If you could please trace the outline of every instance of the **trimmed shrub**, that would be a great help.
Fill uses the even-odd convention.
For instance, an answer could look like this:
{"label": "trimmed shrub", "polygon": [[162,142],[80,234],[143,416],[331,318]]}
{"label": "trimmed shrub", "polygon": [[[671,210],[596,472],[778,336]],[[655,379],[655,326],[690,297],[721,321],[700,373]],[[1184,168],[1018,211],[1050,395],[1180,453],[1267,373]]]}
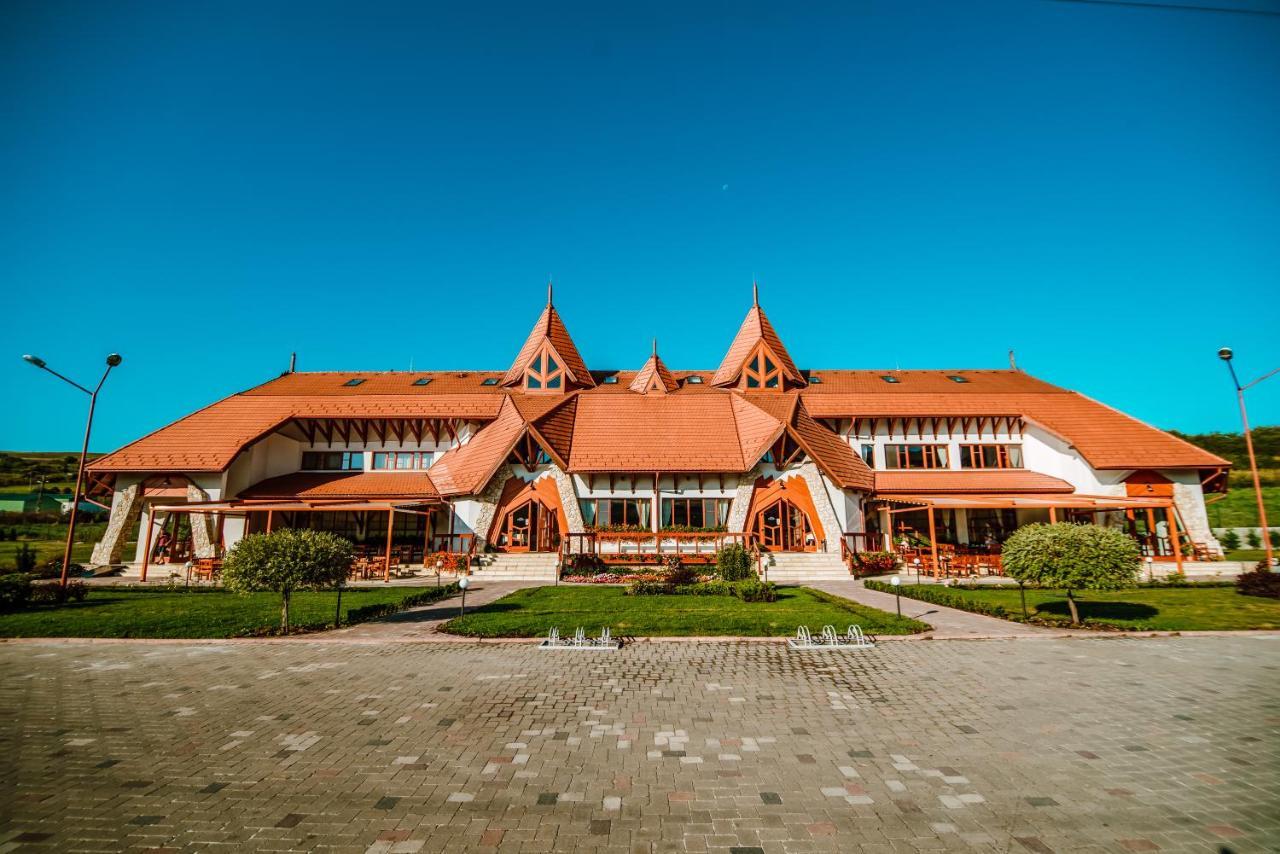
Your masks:
{"label": "trimmed shrub", "polygon": [[1115,590],[1134,586],[1141,566],[1141,556],[1137,542],[1121,530],[1094,525],[1080,525],[1068,523],[1026,525],[1018,529],[1004,544],[1002,551],[1005,574],[1023,584],[1065,589],[1073,625],[1080,622],[1073,591],[1082,589]]}
{"label": "trimmed shrub", "polygon": [[735,593],[743,602],[774,602],[777,598],[777,588],[773,582],[765,583],[753,578],[734,586]]}
{"label": "trimmed shrub", "polygon": [[895,553],[883,551],[856,553],[854,565],[857,575],[872,575],[889,574],[896,570],[898,561]]}
{"label": "trimmed shrub", "polygon": [[353,557],[353,547],[350,542],[331,533],[322,531],[282,529],[268,534],[254,534],[241,539],[225,557],[222,575],[224,586],[235,592],[273,591],[281,594],[281,630],[288,634],[290,596],[294,590],[330,588],[345,582]]}
{"label": "trimmed shrub", "polygon": [[1246,542],[1249,548],[1256,549],[1261,547],[1261,541],[1258,530],[1250,530],[1246,535]]}
{"label": "trimmed shrub", "polygon": [[754,563],[752,556],[746,547],[741,544],[734,543],[723,547],[716,553],[716,575],[720,580],[728,582],[744,580],[755,576]]}
{"label": "trimmed shrub", "polygon": [[32,586],[30,602],[34,604],[46,604],[61,605],[68,601],[82,602],[87,596],[90,588],[82,581],[76,580],[70,580],[65,588],[56,583],[37,584]]}
{"label": "trimmed shrub", "polygon": [[32,586],[30,576],[26,573],[21,573],[0,574],[0,610],[16,610],[22,608],[30,601],[32,594]]}
{"label": "trimmed shrub", "polygon": [[1238,550],[1241,544],[1240,537],[1234,529],[1227,529],[1219,539],[1220,543],[1225,551],[1230,551]]}
{"label": "trimmed shrub", "polygon": [[[40,578],[61,578],[63,558],[59,556],[50,559],[40,566],[36,571],[36,576]],[[84,571],[84,567],[80,564],[72,563],[69,569],[69,577],[73,577],[82,575]]]}
{"label": "trimmed shrub", "polygon": [[29,543],[23,543],[16,552],[14,558],[16,570],[21,573],[31,573],[35,570],[37,563],[37,553]]}
{"label": "trimmed shrub", "polygon": [[1259,567],[1250,572],[1241,574],[1236,581],[1237,592],[1244,595],[1256,596],[1272,598],[1280,598],[1280,573],[1274,572],[1260,564]]}
{"label": "trimmed shrub", "polygon": [[[912,599],[1006,619],[1019,619],[1019,616],[1008,612],[1002,605],[992,605],[976,599],[971,599],[956,594],[949,588],[942,585],[913,585],[899,589],[901,594]],[[869,579],[863,582],[866,588],[890,594],[895,592],[893,585]]]}
{"label": "trimmed shrub", "polygon": [[700,582],[700,575],[695,569],[686,565],[676,556],[669,556],[662,559],[664,570],[664,580],[668,585],[677,586],[692,585]]}
{"label": "trimmed shrub", "polygon": [[630,584],[626,589],[624,595],[632,596],[670,595],[673,591],[672,586],[664,582],[658,581],[637,581]]}

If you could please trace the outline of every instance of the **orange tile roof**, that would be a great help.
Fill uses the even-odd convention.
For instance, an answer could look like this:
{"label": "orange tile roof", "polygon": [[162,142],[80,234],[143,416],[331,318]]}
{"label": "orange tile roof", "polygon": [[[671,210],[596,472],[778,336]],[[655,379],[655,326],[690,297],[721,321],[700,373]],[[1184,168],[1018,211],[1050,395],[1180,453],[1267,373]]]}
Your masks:
{"label": "orange tile roof", "polygon": [[548,447],[549,452],[567,464],[571,456],[577,408],[578,395],[574,394],[555,408],[540,417],[533,425],[538,434]]}
{"label": "orange tile roof", "polygon": [[526,422],[510,397],[504,399],[498,417],[480,430],[466,443],[449,450],[430,467],[429,474],[442,496],[472,495],[481,492],[494,474],[511,453],[525,432]]}
{"label": "orange tile roof", "polygon": [[94,461],[89,467],[94,471],[223,471],[246,446],[296,418],[447,418],[487,420],[496,416],[506,396],[482,394],[437,394],[432,396],[367,394],[361,396],[288,394],[277,396],[242,392],[208,406]]}
{"label": "orange tile roof", "polygon": [[559,356],[561,363],[573,381],[580,385],[591,386],[594,381],[562,320],[552,304],[549,301],[516,358],[501,381],[503,386],[518,384],[522,381],[524,371],[544,341],[549,341]]}
{"label": "orange tile roof", "polygon": [[374,498],[397,499],[415,498],[420,499],[437,499],[439,495],[429,475],[424,472],[378,471],[374,472],[298,472],[264,480],[244,490],[238,497],[242,499],[369,499]]}
{"label": "orange tile roof", "polygon": [[661,360],[657,353],[656,346],[653,353],[628,386],[630,391],[642,394],[652,391],[663,394],[675,391],[679,386],[675,377]]}
{"label": "orange tile roof", "polygon": [[838,487],[870,491],[874,485],[874,473],[861,457],[855,453],[847,441],[813,419],[802,401],[796,408],[792,424],[793,434],[803,449]]}
{"label": "orange tile roof", "polygon": [[[758,410],[741,429],[734,416],[735,394],[653,396],[581,394],[578,398],[570,465],[572,471],[693,472],[743,472],[755,465],[759,458],[745,459],[743,454],[759,442],[768,414]],[[783,427],[775,421],[777,432]]]}
{"label": "orange tile roof", "polygon": [[731,385],[736,383],[746,361],[758,343],[764,341],[775,356],[783,375],[802,386],[805,380],[758,303],[751,307],[723,360],[711,381],[713,385]]}
{"label": "orange tile roof", "polygon": [[876,494],[985,493],[1072,493],[1075,489],[1069,482],[1030,470],[922,470],[878,471],[874,473]]}

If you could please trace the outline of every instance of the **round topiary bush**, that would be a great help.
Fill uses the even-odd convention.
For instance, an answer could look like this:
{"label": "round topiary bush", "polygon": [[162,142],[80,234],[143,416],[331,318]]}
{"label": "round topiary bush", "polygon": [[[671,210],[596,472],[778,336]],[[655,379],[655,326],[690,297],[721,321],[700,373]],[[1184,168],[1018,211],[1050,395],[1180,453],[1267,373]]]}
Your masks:
{"label": "round topiary bush", "polygon": [[235,592],[273,591],[281,594],[281,629],[288,634],[290,595],[295,590],[334,587],[346,579],[353,557],[353,547],[350,542],[329,532],[284,529],[267,534],[253,534],[239,541],[228,553],[224,561],[222,579],[225,586]]}
{"label": "round topiary bush", "polygon": [[1111,590],[1134,586],[1140,569],[1141,555],[1137,542],[1121,530],[1088,524],[1057,523],[1027,525],[1020,528],[1004,543],[1002,555],[1005,574],[1021,583],[1044,587],[1065,589],[1073,625],[1080,622],[1073,591],[1082,589]]}

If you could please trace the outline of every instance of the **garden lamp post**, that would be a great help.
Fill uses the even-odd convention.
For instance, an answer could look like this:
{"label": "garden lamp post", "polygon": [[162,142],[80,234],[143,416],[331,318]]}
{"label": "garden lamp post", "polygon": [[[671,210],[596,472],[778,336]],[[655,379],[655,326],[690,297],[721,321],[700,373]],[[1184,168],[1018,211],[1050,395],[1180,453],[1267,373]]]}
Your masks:
{"label": "garden lamp post", "polygon": [[1150,584],[1154,579],[1154,559],[1149,555],[1145,558],[1145,562],[1147,571],[1147,579]]}
{"label": "garden lamp post", "polygon": [[49,373],[88,395],[90,400],[81,453],[79,459],[76,482],[69,513],[68,531],[61,570],[60,587],[65,588],[68,582],[68,574],[74,540],[85,466],[97,396],[111,370],[122,363],[122,358],[119,354],[113,353],[106,357],[106,369],[97,385],[92,391],[48,367],[44,360],[36,356],[28,354],[23,356],[24,360],[36,367]]}
{"label": "garden lamp post", "polygon": [[437,587],[441,587],[441,575],[444,565],[443,559],[438,559],[435,564],[436,572]]}
{"label": "garden lamp post", "polygon": [[1265,551],[1265,562],[1269,571],[1273,569],[1273,552],[1270,539],[1270,533],[1265,512],[1264,500],[1247,415],[1244,393],[1247,389],[1280,372],[1280,368],[1275,369],[1242,386],[1239,381],[1233,366],[1233,352],[1231,348],[1224,347],[1218,350],[1219,358],[1226,362],[1234,386],[1236,390],[1256,497],[1261,531],[1261,538]]}
{"label": "garden lamp post", "polygon": [[918,557],[914,559],[914,566],[916,573],[916,583],[919,584],[920,583],[921,561]]}
{"label": "garden lamp post", "polygon": [[465,600],[467,588],[469,587],[469,582],[468,577],[464,576],[459,579],[458,584],[462,595],[460,611],[460,616],[465,616]]}
{"label": "garden lamp post", "polygon": [[896,575],[889,580],[894,589],[897,616],[901,617],[900,594],[900,587],[901,581],[900,576]]}

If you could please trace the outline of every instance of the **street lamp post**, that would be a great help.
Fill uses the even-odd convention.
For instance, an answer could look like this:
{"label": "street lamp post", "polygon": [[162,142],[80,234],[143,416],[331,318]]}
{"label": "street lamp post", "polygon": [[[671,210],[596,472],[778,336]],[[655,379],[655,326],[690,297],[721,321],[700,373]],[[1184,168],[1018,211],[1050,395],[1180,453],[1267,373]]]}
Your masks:
{"label": "street lamp post", "polygon": [[30,354],[24,355],[23,359],[34,366],[47,372],[90,396],[90,401],[82,447],[77,470],[77,476],[70,509],[68,530],[63,559],[60,582],[60,587],[66,588],[73,546],[87,454],[97,397],[111,370],[122,362],[122,358],[119,354],[113,353],[106,358],[106,368],[98,384],[92,391],[48,367],[43,359]]}
{"label": "street lamp post", "polygon": [[1262,542],[1265,550],[1265,562],[1269,571],[1273,568],[1273,553],[1265,510],[1264,501],[1247,415],[1244,393],[1247,389],[1280,372],[1280,367],[1242,386],[1238,379],[1232,363],[1233,349],[1224,347],[1218,351],[1219,357],[1227,364],[1233,384],[1236,389],[1257,503]]}

